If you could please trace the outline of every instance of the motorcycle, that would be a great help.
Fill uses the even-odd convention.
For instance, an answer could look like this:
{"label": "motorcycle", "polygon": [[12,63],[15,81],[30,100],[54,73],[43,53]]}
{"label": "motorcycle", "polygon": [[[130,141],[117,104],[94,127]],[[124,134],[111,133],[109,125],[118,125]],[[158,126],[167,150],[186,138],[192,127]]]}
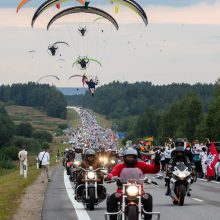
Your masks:
{"label": "motorcycle", "polygon": [[67,162],[67,175],[69,175],[70,181],[76,183],[78,173],[77,170],[77,166],[78,168],[81,164],[81,161],[75,160],[73,161],[75,162],[70,161],[72,162]]}
{"label": "motorcycle", "polygon": [[[144,178],[143,172],[140,169],[136,168],[124,168],[121,172],[120,176],[119,178],[115,177],[114,176],[112,181],[107,181],[107,183],[116,182],[114,181],[119,181],[119,184],[122,184],[122,191],[121,193],[117,193],[120,199],[120,201],[118,205],[118,209],[119,211],[114,213],[110,212],[106,212],[105,215],[105,220],[108,220],[108,216],[115,215],[117,215],[117,219],[120,220],[141,220],[144,214],[155,215],[157,216],[157,220],[161,219],[160,218],[160,213],[158,212],[148,212],[144,209],[141,201],[144,194],[142,186],[144,183],[151,184],[151,183],[156,184],[155,182],[151,181],[148,179]],[[107,207],[109,207],[110,203],[110,197],[108,197],[107,200]]]}
{"label": "motorcycle", "polygon": [[174,168],[170,182],[171,183],[170,194],[170,195],[173,200],[173,204],[178,204],[178,205],[183,207],[186,194],[189,192],[190,186],[192,182],[191,177],[191,173],[188,169],[184,163],[178,163]]}
{"label": "motorcycle", "polygon": [[220,181],[220,161],[219,159],[215,166],[215,180]]}
{"label": "motorcycle", "polygon": [[[94,210],[94,206],[99,204],[100,203],[105,200],[107,195],[105,186],[103,184],[97,183],[100,182],[100,179],[98,179],[97,174],[98,171],[105,172],[103,169],[99,168],[94,170],[92,166],[90,166],[89,169],[87,169],[79,168],[78,171],[82,171],[85,172],[85,177],[83,180],[84,184],[79,184],[81,185],[76,186],[75,193],[76,197],[75,197],[78,202],[82,202],[86,207],[86,208],[90,210]],[[82,189],[82,196],[79,196],[79,191],[81,191]]]}
{"label": "motorcycle", "polygon": [[118,162],[114,159],[110,159],[109,161],[105,166],[108,170],[109,174],[111,172],[113,168],[117,163]]}
{"label": "motorcycle", "polygon": [[108,162],[108,158],[104,156],[101,156],[99,159],[100,162],[102,166],[102,168],[106,168],[105,167]]}

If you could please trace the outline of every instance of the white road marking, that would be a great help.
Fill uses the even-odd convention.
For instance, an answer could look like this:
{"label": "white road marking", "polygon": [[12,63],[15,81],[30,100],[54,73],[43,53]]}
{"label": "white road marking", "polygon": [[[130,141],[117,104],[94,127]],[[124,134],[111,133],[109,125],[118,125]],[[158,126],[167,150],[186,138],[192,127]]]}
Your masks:
{"label": "white road marking", "polygon": [[80,203],[77,202],[74,198],[74,191],[70,182],[68,175],[67,176],[65,169],[64,171],[64,182],[66,189],[68,195],[70,200],[72,203],[76,213],[79,220],[91,220],[88,214],[84,208],[84,206]]}
{"label": "white road marking", "polygon": [[192,199],[200,202],[204,202],[204,201],[196,198],[192,198]]}

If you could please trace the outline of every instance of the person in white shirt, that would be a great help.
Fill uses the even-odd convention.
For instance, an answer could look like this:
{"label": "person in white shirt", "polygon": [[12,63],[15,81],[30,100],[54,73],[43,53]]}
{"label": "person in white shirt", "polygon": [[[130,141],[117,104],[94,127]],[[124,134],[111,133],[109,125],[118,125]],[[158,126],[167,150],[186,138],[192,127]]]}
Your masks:
{"label": "person in white shirt", "polygon": [[28,154],[26,150],[25,149],[25,145],[21,151],[19,151],[18,156],[18,157],[20,161],[20,175],[23,176],[25,177],[23,178],[27,178],[27,154]]}
{"label": "person in white shirt", "polygon": [[49,171],[49,166],[50,156],[48,152],[47,153],[47,149],[42,149],[44,150],[40,152],[38,158],[39,161],[42,161],[41,175],[42,181],[40,182],[44,183],[46,181],[44,181],[47,177],[48,182],[51,182]]}
{"label": "person in white shirt", "polygon": [[207,161],[208,157],[207,154],[207,150],[205,146],[204,148],[203,146],[202,151],[199,156],[201,160],[201,164],[203,172],[203,178],[206,178],[207,170]]}
{"label": "person in white shirt", "polygon": [[195,154],[200,154],[201,150],[201,147],[198,141],[199,140],[195,140],[195,143],[193,147],[194,153]]}

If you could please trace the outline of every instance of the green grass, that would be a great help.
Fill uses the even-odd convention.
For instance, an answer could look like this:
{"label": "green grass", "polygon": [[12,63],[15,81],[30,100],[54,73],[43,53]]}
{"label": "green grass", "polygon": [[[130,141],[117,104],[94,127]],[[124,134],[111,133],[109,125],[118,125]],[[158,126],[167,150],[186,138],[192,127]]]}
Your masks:
{"label": "green grass", "polygon": [[[40,170],[36,170],[36,159],[37,155],[32,155],[28,157],[28,175],[27,179],[25,179],[19,175],[19,165],[17,161],[16,166],[16,168],[11,170],[0,170],[0,174],[3,174],[0,178],[0,219],[3,220],[11,220],[13,215],[15,214],[17,209],[19,205],[20,200],[26,188],[34,182],[40,174]],[[50,154],[51,158],[50,162],[50,166],[52,166],[56,164],[56,153],[58,149],[62,152],[65,151],[63,150],[69,146],[66,144],[56,143],[52,143],[50,149]]]}
{"label": "green grass", "polygon": [[57,118],[53,118],[46,115],[47,114],[43,112],[38,110],[38,109],[31,107],[21,106],[9,105],[11,106],[6,106],[6,109],[8,113],[11,118],[15,123],[16,124],[18,124],[22,122],[27,122],[32,124],[33,128],[43,130],[54,132],[58,129],[58,124],[68,123],[66,122],[68,121]]}
{"label": "green grass", "polygon": [[0,177],[0,183],[0,219],[4,220],[11,219],[12,219],[12,217],[15,213],[19,205],[19,203],[20,199],[26,188],[28,186],[34,182],[37,178],[40,172],[41,171],[37,170],[35,166],[31,167],[29,167],[28,172],[28,177],[29,178],[25,179],[19,175],[19,170],[17,169],[6,175]]}

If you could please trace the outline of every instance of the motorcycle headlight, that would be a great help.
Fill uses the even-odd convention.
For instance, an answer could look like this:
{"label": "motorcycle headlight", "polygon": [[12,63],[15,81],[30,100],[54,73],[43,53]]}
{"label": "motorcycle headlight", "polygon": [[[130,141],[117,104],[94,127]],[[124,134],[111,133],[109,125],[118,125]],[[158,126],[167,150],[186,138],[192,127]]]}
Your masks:
{"label": "motorcycle headlight", "polygon": [[111,163],[114,164],[115,164],[115,160],[111,160]]}
{"label": "motorcycle headlight", "polygon": [[178,176],[178,177],[182,179],[186,177],[186,175],[182,172],[180,172]]}
{"label": "motorcycle headlight", "polygon": [[95,177],[95,173],[93,171],[89,171],[87,175],[88,177],[88,179],[94,179]]}
{"label": "motorcycle headlight", "polygon": [[138,189],[139,188],[134,185],[130,185],[132,186],[128,186],[126,191],[129,197],[130,196],[137,196],[139,191]]}
{"label": "motorcycle headlight", "polygon": [[80,163],[79,161],[75,161],[74,163],[77,167],[78,165],[79,167]]}

